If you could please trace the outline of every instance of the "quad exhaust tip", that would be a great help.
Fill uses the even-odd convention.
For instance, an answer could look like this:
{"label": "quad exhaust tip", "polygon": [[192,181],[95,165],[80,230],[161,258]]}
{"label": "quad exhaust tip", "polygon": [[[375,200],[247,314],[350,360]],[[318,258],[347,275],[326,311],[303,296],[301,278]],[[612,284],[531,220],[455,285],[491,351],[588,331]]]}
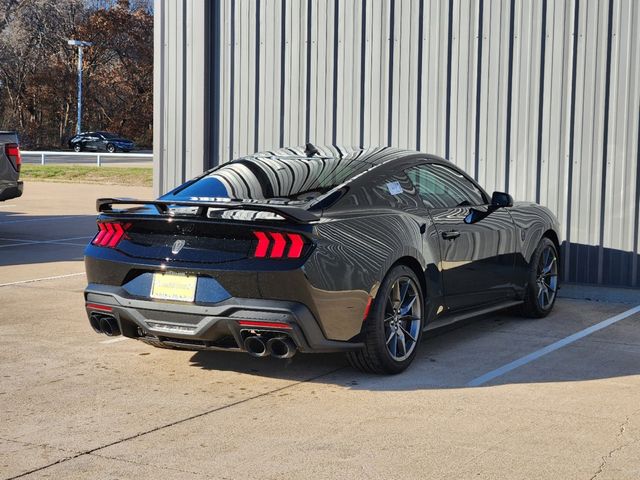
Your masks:
{"label": "quad exhaust tip", "polygon": [[278,359],[287,359],[293,357],[297,351],[297,348],[291,338],[287,337],[274,337],[265,342],[263,338],[257,335],[251,335],[244,340],[244,349],[251,355],[258,358],[262,358],[270,355]]}
{"label": "quad exhaust tip", "polygon": [[259,336],[254,335],[247,337],[244,341],[244,347],[247,352],[251,355],[255,357],[260,358],[265,357],[269,355],[265,342]]}
{"label": "quad exhaust tip", "polygon": [[297,350],[296,346],[289,337],[275,337],[268,340],[267,345],[267,349],[270,354],[275,358],[282,359],[286,359],[290,358],[294,356]]}
{"label": "quad exhaust tip", "polygon": [[107,315],[103,315],[95,313],[90,314],[90,323],[93,329],[98,333],[102,333],[108,336],[116,336],[121,335],[120,327],[117,321],[114,317]]}

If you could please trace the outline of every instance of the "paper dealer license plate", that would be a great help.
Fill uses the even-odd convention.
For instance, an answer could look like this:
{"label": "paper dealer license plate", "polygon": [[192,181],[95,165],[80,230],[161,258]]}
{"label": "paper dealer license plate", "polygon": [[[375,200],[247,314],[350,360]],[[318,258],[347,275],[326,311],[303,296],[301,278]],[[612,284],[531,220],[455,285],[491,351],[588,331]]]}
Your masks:
{"label": "paper dealer license plate", "polygon": [[189,276],[180,274],[158,273],[154,273],[150,296],[157,299],[189,302],[193,302],[195,298],[197,280],[197,276]]}

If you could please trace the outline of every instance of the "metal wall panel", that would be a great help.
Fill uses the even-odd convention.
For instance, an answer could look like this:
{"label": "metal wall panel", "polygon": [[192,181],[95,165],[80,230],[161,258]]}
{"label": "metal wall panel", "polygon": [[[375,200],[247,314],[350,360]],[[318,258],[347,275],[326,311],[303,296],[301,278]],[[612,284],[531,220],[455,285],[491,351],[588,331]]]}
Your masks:
{"label": "metal wall panel", "polygon": [[312,142],[353,146],[392,145],[436,153],[464,168],[490,190],[507,190],[518,199],[541,202],[557,214],[562,226],[566,261],[563,270],[566,279],[579,282],[637,287],[640,283],[640,35],[640,1],[627,0],[222,0],[218,2],[156,0],[156,151],[160,153],[155,178],[156,189],[162,192],[206,167],[253,152]]}

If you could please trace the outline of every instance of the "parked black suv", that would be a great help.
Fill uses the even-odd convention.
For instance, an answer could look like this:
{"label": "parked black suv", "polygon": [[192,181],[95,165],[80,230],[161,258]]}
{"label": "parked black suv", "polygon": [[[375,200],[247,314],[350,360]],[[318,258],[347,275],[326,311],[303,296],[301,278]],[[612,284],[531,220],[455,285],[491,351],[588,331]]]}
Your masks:
{"label": "parked black suv", "polygon": [[115,133],[105,132],[86,132],[74,136],[69,141],[69,148],[77,152],[86,150],[97,151],[103,150],[112,153],[119,151],[124,152],[130,152],[134,147],[134,142],[130,140],[121,137]]}
{"label": "parked black suv", "polygon": [[21,166],[21,160],[18,137],[17,133],[12,131],[0,131],[0,201],[2,201],[22,196],[23,189],[23,182],[18,180]]}

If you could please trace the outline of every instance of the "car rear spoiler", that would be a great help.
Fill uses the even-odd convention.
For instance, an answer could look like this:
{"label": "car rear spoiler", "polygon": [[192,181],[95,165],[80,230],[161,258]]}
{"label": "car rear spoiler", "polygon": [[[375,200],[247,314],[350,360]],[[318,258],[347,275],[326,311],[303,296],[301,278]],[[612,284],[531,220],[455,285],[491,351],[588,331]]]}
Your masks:
{"label": "car rear spoiler", "polygon": [[170,211],[170,207],[199,207],[197,215],[205,217],[209,208],[221,208],[229,210],[243,210],[267,212],[276,214],[295,223],[307,223],[319,220],[318,216],[303,208],[295,207],[284,205],[274,205],[262,203],[247,203],[220,201],[182,201],[144,200],[140,200],[121,198],[101,198],[96,201],[97,211],[101,213],[127,213],[121,210],[114,210],[112,205],[131,205],[154,206],[160,214],[168,214]]}

